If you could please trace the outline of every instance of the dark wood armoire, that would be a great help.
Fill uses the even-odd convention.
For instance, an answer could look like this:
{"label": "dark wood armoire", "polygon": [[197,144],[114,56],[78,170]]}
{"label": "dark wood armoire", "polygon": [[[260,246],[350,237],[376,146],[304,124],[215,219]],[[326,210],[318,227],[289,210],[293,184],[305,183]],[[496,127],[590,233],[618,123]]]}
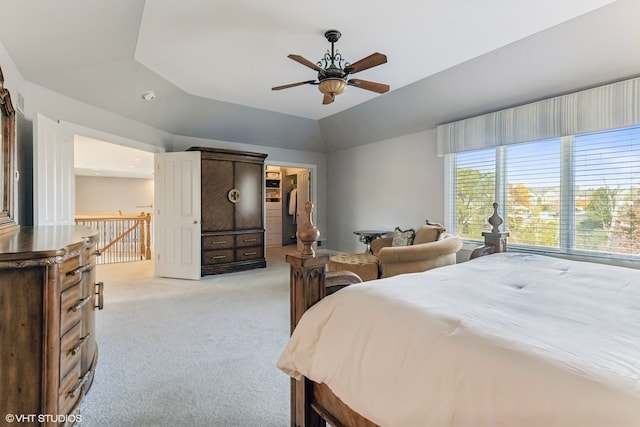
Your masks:
{"label": "dark wood armoire", "polygon": [[202,257],[201,264],[201,275],[224,273],[262,267],[266,267],[264,244],[264,162],[266,154],[225,149],[200,147],[192,147],[188,151],[201,151],[201,240]]}

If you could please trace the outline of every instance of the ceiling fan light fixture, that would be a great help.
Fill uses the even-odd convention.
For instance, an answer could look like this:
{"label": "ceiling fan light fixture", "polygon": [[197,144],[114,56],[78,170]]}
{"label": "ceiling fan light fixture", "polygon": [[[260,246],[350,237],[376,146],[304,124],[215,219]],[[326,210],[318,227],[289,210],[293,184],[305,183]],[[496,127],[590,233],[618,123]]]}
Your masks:
{"label": "ceiling fan light fixture", "polygon": [[324,95],[322,101],[323,105],[331,104],[335,100],[335,96],[344,93],[348,85],[379,93],[385,93],[389,91],[389,85],[358,79],[348,79],[349,75],[386,63],[387,59],[386,55],[376,52],[353,63],[348,63],[335,48],[335,44],[342,35],[338,30],[330,30],[325,33],[325,37],[331,44],[331,49],[327,51],[321,60],[315,63],[297,54],[288,54],[289,58],[317,72],[317,81],[310,80],[273,87],[272,90],[279,90],[291,88],[308,84],[317,85],[320,92]]}
{"label": "ceiling fan light fixture", "polygon": [[347,83],[345,79],[339,78],[326,78],[321,81],[318,85],[319,91],[324,94],[333,96],[341,94],[345,91],[347,87]]}

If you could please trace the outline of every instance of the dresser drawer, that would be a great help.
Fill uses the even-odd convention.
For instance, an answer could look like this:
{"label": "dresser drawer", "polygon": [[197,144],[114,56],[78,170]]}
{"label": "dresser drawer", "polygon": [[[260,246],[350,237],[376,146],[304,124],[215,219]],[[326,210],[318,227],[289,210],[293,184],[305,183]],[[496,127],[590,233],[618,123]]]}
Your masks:
{"label": "dresser drawer", "polygon": [[219,235],[217,236],[206,236],[202,238],[202,249],[205,250],[224,249],[233,247],[235,242],[234,235]]}
{"label": "dresser drawer", "polygon": [[263,244],[263,232],[253,233],[240,234],[236,236],[236,246],[239,247],[258,246]]}
{"label": "dresser drawer", "polygon": [[92,265],[96,263],[95,259],[96,257],[96,246],[94,245],[85,246],[82,262],[83,261],[84,266],[85,265]]}
{"label": "dresser drawer", "polygon": [[58,413],[63,414],[69,413],[80,399],[82,392],[81,367],[79,362],[70,371],[60,382],[58,405],[59,403]]}
{"label": "dresser drawer", "polygon": [[91,299],[91,296],[86,297],[83,301],[81,284],[77,283],[63,292],[62,291],[61,298],[60,329],[60,333],[63,334],[70,330],[72,326],[73,326],[80,320],[82,313],[81,307]]}
{"label": "dresser drawer", "polygon": [[214,264],[234,262],[234,249],[222,249],[220,250],[209,250],[203,252],[203,263],[209,265]]}
{"label": "dresser drawer", "polygon": [[62,337],[61,342],[60,367],[60,381],[64,378],[76,364],[80,362],[81,349],[83,342],[81,339],[82,327],[81,323],[77,323]]}
{"label": "dresser drawer", "polygon": [[80,256],[75,256],[64,261],[62,265],[61,271],[62,279],[62,290],[64,290],[80,281],[82,277],[82,270]]}
{"label": "dresser drawer", "polygon": [[258,246],[254,247],[236,248],[236,261],[242,261],[263,258],[263,246]]}
{"label": "dresser drawer", "polygon": [[80,256],[76,254],[76,256],[71,257],[63,261],[61,268],[61,273],[65,274],[69,272],[78,268],[81,264]]}
{"label": "dresser drawer", "polygon": [[86,259],[87,261],[91,255],[95,256],[95,253],[97,249],[97,246],[95,242],[87,242],[84,247],[83,252],[84,252],[83,256],[86,264]]}

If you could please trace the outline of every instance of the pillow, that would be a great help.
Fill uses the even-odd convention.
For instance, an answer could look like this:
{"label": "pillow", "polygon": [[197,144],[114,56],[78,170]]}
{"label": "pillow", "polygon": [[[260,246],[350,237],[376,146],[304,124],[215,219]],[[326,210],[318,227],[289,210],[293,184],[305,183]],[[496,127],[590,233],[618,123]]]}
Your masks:
{"label": "pillow", "polygon": [[396,227],[393,232],[392,247],[403,246],[407,246],[412,245],[415,237],[415,229],[402,230],[398,227]]}
{"label": "pillow", "polygon": [[432,224],[427,221],[427,224],[420,226],[416,232],[413,244],[419,244],[433,242],[438,241],[440,237],[446,229],[446,228],[439,224]]}

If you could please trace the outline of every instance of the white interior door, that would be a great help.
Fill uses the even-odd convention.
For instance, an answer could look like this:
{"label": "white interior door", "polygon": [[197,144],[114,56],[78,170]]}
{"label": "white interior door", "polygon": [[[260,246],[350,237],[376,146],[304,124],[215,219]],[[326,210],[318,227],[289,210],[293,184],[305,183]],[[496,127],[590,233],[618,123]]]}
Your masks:
{"label": "white interior door", "polygon": [[200,152],[196,151],[161,153],[155,153],[154,199],[155,213],[155,247],[156,251],[155,272],[157,276],[197,280],[201,278],[201,167]]}
{"label": "white interior door", "polygon": [[[303,170],[297,173],[297,190],[296,194],[297,198],[296,205],[296,223],[297,231],[304,223],[306,218],[305,206],[306,202],[310,200],[311,195],[310,188],[310,170]],[[304,246],[298,238],[297,243],[297,250],[302,251]]]}
{"label": "white interior door", "polygon": [[73,132],[69,129],[55,121],[44,116],[37,114],[34,120],[33,128],[34,140],[33,168],[34,180],[34,225],[52,225],[75,224],[75,181]]}

